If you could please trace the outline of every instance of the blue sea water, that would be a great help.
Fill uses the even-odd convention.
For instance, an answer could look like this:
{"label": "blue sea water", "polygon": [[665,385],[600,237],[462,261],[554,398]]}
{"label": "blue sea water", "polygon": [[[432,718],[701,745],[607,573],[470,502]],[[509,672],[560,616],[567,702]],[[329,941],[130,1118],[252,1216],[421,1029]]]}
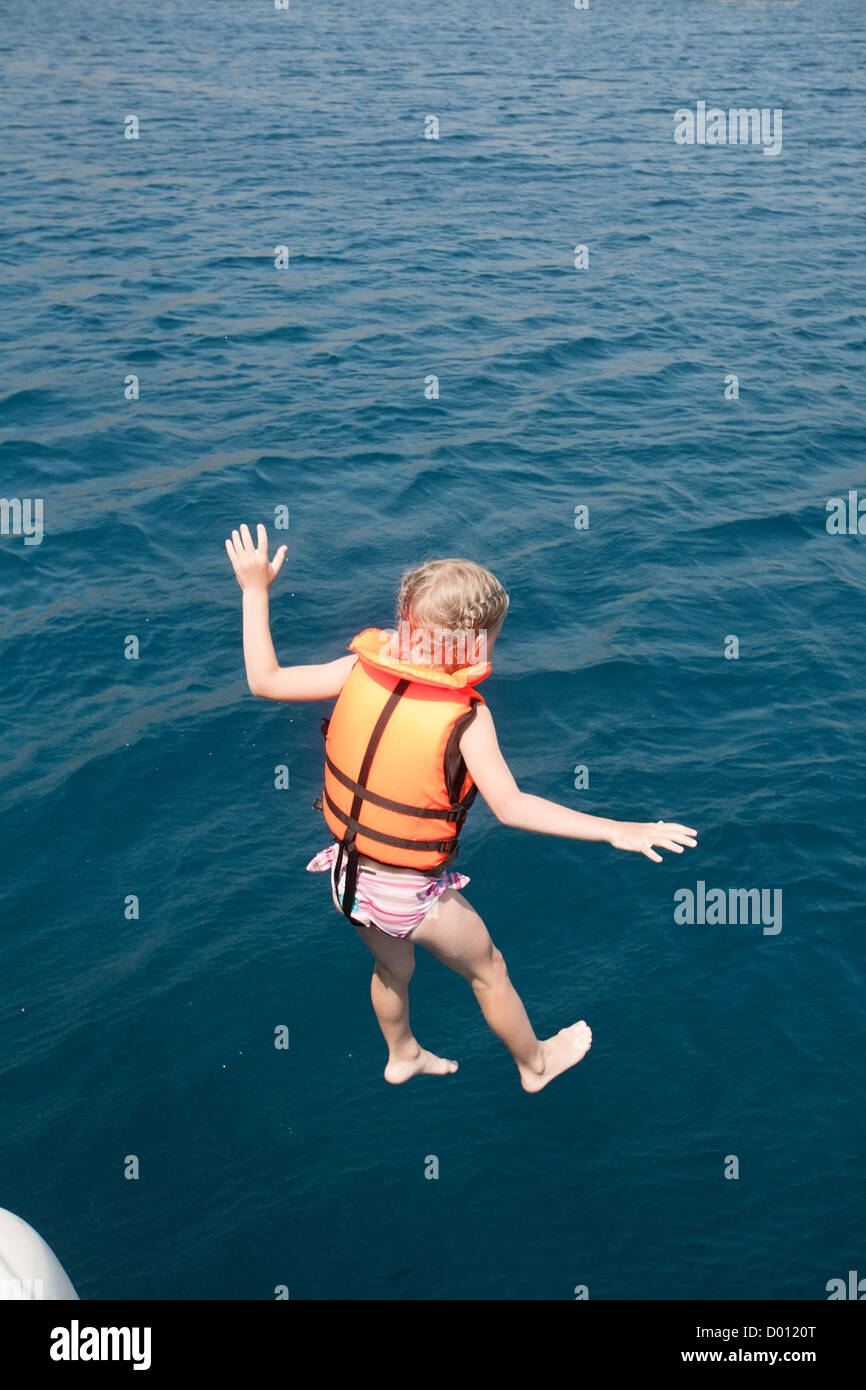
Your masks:
{"label": "blue sea water", "polygon": [[[155,4],[55,3],[3,10],[0,495],[44,499],[44,541],[0,536],[2,741],[0,935],[0,1202],[40,1229],[84,1298],[270,1299],[282,1284],[294,1299],[570,1299],[585,1284],[591,1299],[823,1299],[828,1279],[866,1268],[864,1233],[864,536],[827,534],[826,500],[866,486],[864,455],[863,5],[630,0],[427,3]],[[595,1031],[589,1059],[538,1097],[527,1097],[464,983],[425,956],[413,981],[413,1019],[421,1042],[461,1061],[457,1077],[390,1089],[368,995],[369,957],[304,863],[329,838],[311,804],[321,785],[320,707],[255,702],[243,682],[239,594],[222,546],[233,526],[269,519],[290,508],[289,559],[272,592],[273,636],[284,662],[332,659],[362,626],[388,623],[400,570],[432,554],[469,553],[501,575],[513,600],[485,693],[520,786],[589,812],[697,825],[699,849],[663,862],[501,828],[480,804],[469,819],[460,865],[540,1034],[585,1016]],[[675,145],[674,111],[698,103],[783,108],[783,152]],[[709,887],[782,889],[784,926],[677,924],[674,892]],[[128,374],[140,377],[140,399],[123,399]]]}

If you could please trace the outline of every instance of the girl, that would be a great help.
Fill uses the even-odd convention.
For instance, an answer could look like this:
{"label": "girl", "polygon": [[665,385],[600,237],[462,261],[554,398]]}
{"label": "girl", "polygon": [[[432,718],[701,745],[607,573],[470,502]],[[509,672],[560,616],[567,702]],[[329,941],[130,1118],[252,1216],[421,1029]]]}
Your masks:
{"label": "girl", "polygon": [[477,790],[502,824],[551,835],[602,842],[662,862],[654,846],[680,853],[697,843],[695,831],[680,824],[619,822],[585,814],[520,791],[500,751],[491,714],[476,687],[491,671],[489,658],[506,616],[509,596],[488,570],[462,558],[431,561],[404,575],[398,598],[398,631],[367,629],[350,643],[351,654],[325,664],[279,667],[270,635],[267,592],[285,560],[285,545],[269,561],[266,528],[259,524],[257,546],[244,524],[225,545],[243,594],[243,640],[247,681],[253,695],[281,701],[338,700],[330,720],[322,722],[326,738],[322,810],[335,840],[306,866],[312,871],[330,871],[333,903],[351,921],[375,959],[371,988],[372,1003],[389,1052],[384,1079],[397,1085],[418,1074],[443,1075],[457,1071],[457,1063],[421,1049],[409,1026],[408,985],[414,969],[414,947],[418,943],[470,983],[487,1022],[513,1056],[524,1091],[536,1092],[581,1060],[591,1046],[591,1031],[583,1019],[545,1040],[539,1040],[483,922],[459,890],[470,880],[452,869],[462,826]]}

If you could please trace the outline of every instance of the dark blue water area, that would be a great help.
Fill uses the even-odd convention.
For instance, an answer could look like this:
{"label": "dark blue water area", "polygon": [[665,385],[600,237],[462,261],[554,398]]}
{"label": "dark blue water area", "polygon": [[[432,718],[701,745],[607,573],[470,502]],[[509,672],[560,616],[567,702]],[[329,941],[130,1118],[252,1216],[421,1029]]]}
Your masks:
{"label": "dark blue water area", "polygon": [[[294,1299],[572,1299],[579,1284],[595,1299],[824,1299],[828,1279],[866,1268],[864,1233],[864,816],[866,535],[827,532],[827,499],[864,497],[863,8],[859,3],[562,3],[323,4],[86,3],[3,12],[0,494],[45,501],[42,544],[0,536],[2,741],[0,935],[0,1200],[50,1240],[83,1298],[271,1299],[282,1284]],[[663,862],[504,828],[479,804],[468,822],[460,867],[541,1036],[584,1017],[595,1033],[588,1059],[537,1097],[526,1096],[465,983],[419,951],[412,1014],[420,1042],[461,1061],[456,1077],[387,1087],[364,949],[305,862],[329,839],[318,812],[323,707],[256,702],[243,681],[239,593],[223,549],[232,526],[263,520],[291,549],[272,596],[274,642],[284,663],[336,658],[361,627],[389,623],[401,570],[431,555],[469,554],[506,583],[512,604],[485,693],[520,787],[577,809],[627,819],[681,819],[700,830],[699,848]],[[702,102],[783,109],[783,150],[676,145],[673,112]],[[676,922],[675,892],[716,888],[782,890],[782,929]],[[290,508],[288,536],[272,529],[278,507]]]}

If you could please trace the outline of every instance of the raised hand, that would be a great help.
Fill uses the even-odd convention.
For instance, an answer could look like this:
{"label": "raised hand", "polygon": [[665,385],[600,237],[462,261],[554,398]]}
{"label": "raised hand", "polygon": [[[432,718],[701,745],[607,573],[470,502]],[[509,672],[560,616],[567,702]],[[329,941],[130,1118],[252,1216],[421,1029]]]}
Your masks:
{"label": "raised hand", "polygon": [[235,529],[225,543],[228,556],[242,590],[268,589],[281,569],[287,553],[287,545],[281,545],[270,562],[268,556],[268,540],[265,526],[260,523],[257,527],[257,545],[253,544],[252,537],[246,524],[242,524],[239,531]]}

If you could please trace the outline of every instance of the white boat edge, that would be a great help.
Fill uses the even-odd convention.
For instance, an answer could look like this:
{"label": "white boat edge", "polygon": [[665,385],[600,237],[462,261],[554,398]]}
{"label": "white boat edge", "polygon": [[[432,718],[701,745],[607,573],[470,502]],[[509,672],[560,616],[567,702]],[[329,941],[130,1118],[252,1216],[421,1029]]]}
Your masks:
{"label": "white boat edge", "polygon": [[78,1295],[61,1264],[49,1246],[25,1220],[0,1207],[0,1301],[63,1301],[78,1300]]}

